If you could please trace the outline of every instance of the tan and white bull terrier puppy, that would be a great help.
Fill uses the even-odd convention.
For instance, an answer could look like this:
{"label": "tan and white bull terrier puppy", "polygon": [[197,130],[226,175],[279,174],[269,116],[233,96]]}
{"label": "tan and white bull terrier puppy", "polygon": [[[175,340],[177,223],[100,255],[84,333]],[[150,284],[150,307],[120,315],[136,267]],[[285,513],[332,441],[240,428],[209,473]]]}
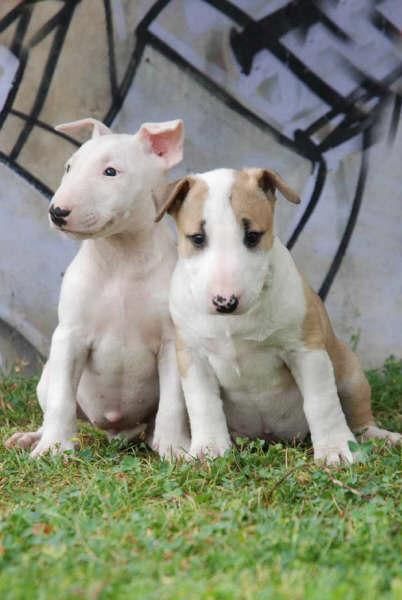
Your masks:
{"label": "tan and white bull terrier puppy", "polygon": [[74,448],[77,413],[108,433],[110,438],[120,434],[130,440],[155,422],[151,445],[163,456],[178,455],[189,447],[188,423],[176,360],[174,328],[169,315],[168,303],[169,283],[177,258],[175,239],[166,223],[155,224],[154,192],[164,183],[166,171],[182,160],[183,121],[144,124],[135,135],[113,134],[104,124],[93,119],[85,119],[57,127],[61,132],[75,132],[84,127],[92,126],[92,136],[66,163],[63,179],[50,204],[49,213],[51,226],[83,242],[75,258],[66,271],[62,285],[59,307],[59,322],[52,338],[50,353],[37,389],[38,398],[44,414],[43,425],[38,431],[14,434],[6,443],[7,447],[17,446],[32,449],[31,456],[36,457],[50,450],[56,452]]}
{"label": "tan and white bull terrier puppy", "polygon": [[355,440],[353,433],[363,433],[366,438],[386,438],[393,443],[401,442],[401,435],[377,428],[371,410],[370,388],[355,354],[335,336],[323,304],[299,273],[289,252],[274,234],[275,190],[291,202],[298,203],[300,199],[275,172],[261,169],[234,170],[220,169],[181,179],[170,187],[156,219],[168,211],[175,218],[178,231],[179,259],[171,282],[170,309],[177,332],[177,354],[192,434],[190,456],[220,456],[231,447],[231,435],[280,440],[303,439],[310,431],[316,460],[332,464],[356,460],[347,443]]}

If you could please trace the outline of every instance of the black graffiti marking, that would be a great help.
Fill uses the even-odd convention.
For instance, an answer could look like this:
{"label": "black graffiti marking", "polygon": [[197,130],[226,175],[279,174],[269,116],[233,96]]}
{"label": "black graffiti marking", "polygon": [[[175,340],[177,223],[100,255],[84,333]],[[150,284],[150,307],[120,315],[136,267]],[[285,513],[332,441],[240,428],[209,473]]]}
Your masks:
{"label": "black graffiti marking", "polygon": [[16,57],[20,54],[22,47],[24,38],[28,28],[32,13],[31,7],[26,6],[22,8],[21,15],[18,22],[14,35],[13,41],[11,43],[10,50]]}
{"label": "black graffiti marking", "polygon": [[[54,15],[32,36],[27,45],[29,49],[33,48],[40,43],[58,27],[62,23],[63,17],[67,9],[66,5],[64,8],[60,9],[60,11]],[[80,2],[82,0],[72,0],[72,4],[74,5]]]}
{"label": "black graffiti marking", "polygon": [[24,113],[18,110],[14,109],[10,109],[9,114],[13,115],[42,129],[73,144],[74,146],[79,147],[81,144],[76,140],[70,136],[60,131],[56,131],[55,128],[40,120],[32,118],[31,116]]}
{"label": "black graffiti marking", "polygon": [[3,163],[19,176],[23,178],[31,185],[40,192],[50,201],[53,195],[53,191],[40,180],[34,176],[28,171],[20,165],[15,161],[10,159],[7,155],[0,151],[0,163]]}
{"label": "black graffiti marking", "polygon": [[300,219],[286,245],[289,250],[292,249],[314,210],[319,200],[324,187],[327,173],[327,168],[325,160],[322,157],[319,162],[314,186],[312,193],[304,211]]}
{"label": "black graffiti marking", "polygon": [[18,19],[16,30],[10,49],[19,60],[17,71],[14,77],[13,84],[2,110],[0,113],[0,130],[5,120],[14,101],[24,74],[27,63],[27,53],[23,46],[23,40],[27,31],[31,17],[31,8],[23,6],[18,10],[11,11],[13,14],[11,20],[7,19],[8,14],[0,24],[0,33],[3,29],[4,22],[10,24],[14,22],[14,20]]}
{"label": "black graffiti marking", "polygon": [[[325,152],[335,147],[362,132],[369,127],[374,127],[380,116],[377,106],[383,106],[383,100],[390,99],[393,94],[395,97],[396,112],[399,105],[398,99],[400,96],[390,91],[389,86],[401,76],[402,72],[402,66],[395,69],[381,81],[376,81],[366,77],[361,80],[360,86],[356,89],[348,96],[348,100],[354,103],[358,103],[362,106],[376,97],[379,99],[377,105],[366,112],[364,116],[357,119],[355,123],[352,121],[357,117],[353,114],[347,114],[344,118],[328,135],[319,146],[320,152]],[[313,135],[317,132],[325,125],[331,124],[331,120],[338,116],[340,112],[335,109],[331,109],[321,117],[311,124],[304,132],[307,136]],[[391,122],[390,136],[392,131],[397,129],[397,124]],[[398,111],[393,118],[398,119]],[[371,137],[375,142],[375,136]],[[389,138],[392,142],[394,138]]]}
{"label": "black graffiti marking", "polygon": [[234,21],[237,25],[242,27],[246,26],[253,21],[249,15],[237,6],[228,0],[201,0],[206,4],[211,6]]}
{"label": "black graffiti marking", "polygon": [[369,161],[370,131],[368,130],[362,134],[362,152],[360,169],[354,198],[352,203],[352,207],[343,235],[333,260],[321,286],[318,293],[323,300],[327,297],[328,293],[342,262],[354,230],[356,224],[362,201],[369,168]]}
{"label": "black graffiti marking", "polygon": [[112,98],[116,98],[118,94],[117,71],[115,58],[114,35],[113,21],[112,16],[110,2],[109,0],[103,0],[105,16],[106,27],[108,46],[109,68],[110,82]]}
{"label": "black graffiti marking", "polygon": [[388,136],[388,142],[391,146],[393,144],[396,138],[400,121],[402,106],[402,98],[399,96],[395,96],[389,131]]}
{"label": "black graffiti marking", "polygon": [[[103,120],[107,124],[111,123],[121,108],[129,90],[133,83],[145,49],[148,44],[183,69],[221,102],[247,120],[272,135],[280,143],[311,161],[313,169],[317,168],[314,188],[306,207],[288,242],[288,247],[293,247],[320,199],[326,178],[326,164],[324,153],[360,134],[363,140],[362,161],[358,184],[345,231],[333,261],[320,289],[320,294],[325,297],[338,270],[354,229],[362,198],[368,167],[368,147],[374,139],[375,126],[386,101],[394,95],[394,103],[388,140],[392,142],[395,138],[400,116],[402,99],[389,88],[399,75],[393,72],[381,83],[355,70],[358,88],[345,98],[311,71],[279,41],[279,37],[297,27],[305,31],[314,23],[321,22],[332,34],[345,41],[348,36],[320,9],[320,2],[295,0],[259,21],[255,21],[229,0],[202,0],[230,18],[241,31],[232,28],[231,40],[233,52],[243,72],[250,72],[256,52],[265,48],[275,56],[317,95],[331,106],[330,110],[303,130],[294,131],[294,140],[282,134],[197,68],[151,32],[149,27],[171,0],[158,0],[151,7],[134,32],[135,45],[120,85],[117,80],[111,0],[103,0],[108,47],[111,102]],[[20,62],[12,90],[0,115],[0,126],[9,113],[24,120],[26,124],[10,156],[0,155],[0,159],[49,198],[52,191],[15,161],[33,128],[38,126],[78,146],[79,142],[57,131],[38,119],[57,63],[75,7],[81,0],[64,0],[64,7],[55,15],[24,45],[29,19],[34,3],[27,1],[9,12],[0,23],[0,32],[19,18],[13,43]],[[58,42],[52,46],[34,105],[29,115],[16,110],[12,106],[27,64],[29,50],[56,29]],[[372,23],[391,39],[395,34],[395,29],[382,15],[374,14]],[[312,136],[343,113],[343,118],[319,144],[313,141]],[[375,97],[378,101],[375,107],[365,108]],[[345,62],[345,66],[353,71],[353,67]]]}
{"label": "black graffiti marking", "polygon": [[[346,111],[353,109],[338,92],[314,73],[305,65],[287,48],[278,39],[296,27],[302,26],[306,29],[320,21],[336,35],[344,40],[349,38],[324,14],[320,11],[312,0],[295,0],[282,8],[265,17],[259,21],[255,21],[245,13],[242,13],[242,20],[245,25],[244,29],[240,32],[233,28],[230,33],[230,41],[233,52],[244,74],[250,74],[254,57],[261,49],[267,49],[301,80],[309,88],[331,106],[335,107],[339,110]],[[218,9],[222,8],[221,3],[210,0],[204,1]],[[236,13],[239,21],[240,11]]]}
{"label": "black graffiti marking", "polygon": [[[47,61],[41,79],[33,106],[30,112],[30,116],[33,120],[38,117],[46,100],[49,87],[55,71],[60,54],[62,50],[64,41],[68,31],[68,26],[71,20],[76,7],[80,0],[72,0],[58,13],[58,28],[54,37]],[[34,126],[32,122],[27,122],[20,134],[10,154],[10,160],[16,160]]]}
{"label": "black graffiti marking", "polygon": [[120,85],[112,99],[112,103],[103,120],[105,124],[110,125],[121,108],[132,84],[141,60],[146,46],[146,33],[149,26],[159,15],[164,8],[169,4],[170,0],[158,0],[149,10],[137,26],[135,31],[136,43],[123,79]]}
{"label": "black graffiti marking", "polygon": [[[358,215],[361,207],[364,191],[369,169],[369,151],[373,143],[371,138],[375,135],[375,124],[371,127],[366,129],[361,136],[361,142],[362,150],[360,170],[354,198],[352,204],[351,211],[345,229],[334,258],[319,291],[320,296],[325,299],[338,271],[352,236],[357,220]],[[379,115],[388,99],[384,97],[375,109]]]}
{"label": "black graffiti marking", "polygon": [[26,3],[16,7],[6,14],[0,22],[0,33],[9,27],[13,22],[21,17],[21,13],[26,10],[30,11],[31,9]]}
{"label": "black graffiti marking", "polygon": [[162,40],[158,39],[150,30],[146,34],[147,43],[156,50],[188,73],[196,81],[229,108],[233,110],[253,124],[266,131],[284,146],[290,148],[301,156],[309,160],[314,160],[311,155],[308,148],[297,144],[292,140],[276,130],[268,123],[250,110],[214,81],[208,78],[199,70],[190,63]]}
{"label": "black graffiti marking", "polygon": [[371,17],[371,21],[374,26],[384,35],[390,38],[391,41],[400,41],[401,33],[399,29],[390,21],[386,17],[376,10],[372,13]]}
{"label": "black graffiti marking", "polygon": [[[317,95],[333,107],[333,117],[343,112],[348,116],[344,122],[339,125],[338,130],[324,147],[322,152],[342,143],[348,139],[345,127],[349,123],[349,136],[353,137],[367,127],[368,116],[365,110],[360,110],[353,93],[345,99],[297,59],[290,51],[280,44],[279,38],[296,27],[306,30],[315,23],[320,22],[335,35],[343,41],[348,41],[349,37],[319,9],[319,3],[312,0],[298,0],[290,3],[257,22],[239,9],[234,10],[230,2],[221,3],[221,1],[203,0],[208,4],[234,18],[238,24],[242,24],[244,28],[242,32],[231,29],[231,46],[241,68],[246,75],[250,73],[255,54],[264,48],[270,51],[306,85]],[[372,94],[379,97],[392,93],[388,87],[398,76],[394,73],[387,77],[388,81],[383,85],[361,73],[344,59],[345,68],[355,73],[361,81],[360,87],[371,89]],[[356,126],[350,123],[353,119],[357,122]],[[309,129],[309,133],[314,133],[314,128]],[[358,122],[362,124],[359,130]]]}
{"label": "black graffiti marking", "polygon": [[[64,7],[49,19],[31,38],[24,46],[24,42],[34,3],[27,2],[20,5],[8,13],[0,22],[0,32],[4,30],[16,20],[19,20],[15,37],[18,42],[14,43],[13,48],[15,54],[19,60],[19,66],[6,102],[0,114],[0,127],[10,113],[24,120],[26,125],[9,156],[2,154],[2,161],[42,192],[48,198],[52,198],[53,192],[46,185],[16,162],[16,158],[21,151],[33,128],[37,126],[51,133],[68,141],[78,147],[81,143],[64,133],[55,131],[52,127],[42,121],[38,117],[48,93],[48,87],[57,65],[58,58],[63,49],[66,35],[76,6],[82,0],[64,0]],[[108,41],[109,57],[109,70],[112,100],[109,108],[103,120],[107,124],[111,123],[120,109],[127,95],[143,55],[146,43],[143,34],[152,22],[171,0],[160,0],[153,5],[136,28],[137,41],[120,86],[117,85],[117,73],[115,65],[115,58],[111,6],[109,0],[105,0],[104,5]],[[56,29],[56,34],[33,107],[29,115],[12,108],[16,96],[28,62],[29,51]]]}

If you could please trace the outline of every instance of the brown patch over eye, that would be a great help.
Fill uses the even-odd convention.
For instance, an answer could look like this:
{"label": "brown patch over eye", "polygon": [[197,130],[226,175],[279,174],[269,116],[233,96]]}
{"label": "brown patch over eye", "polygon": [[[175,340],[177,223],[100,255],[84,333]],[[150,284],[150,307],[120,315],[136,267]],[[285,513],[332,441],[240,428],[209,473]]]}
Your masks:
{"label": "brown patch over eye", "polygon": [[263,231],[258,231],[250,229],[250,223],[247,219],[243,219],[244,232],[243,243],[246,247],[250,249],[258,247],[260,241],[265,232]]}
{"label": "brown patch over eye", "polygon": [[231,193],[231,203],[237,222],[241,225],[244,232],[243,244],[248,248],[257,247],[266,250],[272,248],[273,238],[273,224],[274,206],[275,198],[273,194],[267,194],[263,189],[253,173],[244,170],[236,172],[235,178]]}
{"label": "brown patch over eye", "polygon": [[205,247],[207,243],[207,237],[204,229],[205,223],[205,221],[201,221],[200,228],[199,232],[192,234],[188,234],[186,235],[187,239],[191,242],[194,247],[194,248],[201,249]]}
{"label": "brown patch over eye", "polygon": [[194,177],[193,183],[185,199],[175,217],[178,231],[178,250],[181,257],[189,257],[199,252],[206,245],[207,241],[204,228],[205,222],[203,217],[204,211],[204,204],[208,194],[208,187],[206,183],[200,179]]}

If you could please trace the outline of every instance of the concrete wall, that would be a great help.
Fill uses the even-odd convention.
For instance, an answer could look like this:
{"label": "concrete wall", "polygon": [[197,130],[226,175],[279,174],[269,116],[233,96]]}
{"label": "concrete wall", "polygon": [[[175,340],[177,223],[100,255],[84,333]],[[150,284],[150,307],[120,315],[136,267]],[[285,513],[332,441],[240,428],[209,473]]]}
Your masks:
{"label": "concrete wall", "polygon": [[402,282],[401,275],[402,137],[399,130],[402,81],[401,55],[402,5],[399,1],[344,0],[337,2],[291,2],[287,0],[238,0],[224,3],[210,0],[140,0],[85,0],[22,2],[2,0],[0,9],[0,367],[8,368],[18,354],[36,366],[35,350],[45,357],[56,320],[57,301],[62,273],[76,250],[76,245],[47,229],[47,203],[58,183],[66,159],[81,141],[57,134],[52,125],[90,115],[103,120],[119,132],[134,132],[141,122],[183,118],[186,126],[185,160],[176,174],[222,166],[265,166],[276,169],[302,193],[302,205],[296,209],[283,203],[279,208],[278,231],[312,284],[324,297],[339,336],[355,344],[366,366],[379,365],[391,353],[402,356]]}

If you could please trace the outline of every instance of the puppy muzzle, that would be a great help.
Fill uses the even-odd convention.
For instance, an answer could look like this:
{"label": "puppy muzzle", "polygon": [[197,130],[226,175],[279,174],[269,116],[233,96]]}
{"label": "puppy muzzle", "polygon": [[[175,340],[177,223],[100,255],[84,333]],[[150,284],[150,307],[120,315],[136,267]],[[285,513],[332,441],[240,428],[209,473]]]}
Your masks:
{"label": "puppy muzzle", "polygon": [[71,210],[65,209],[51,205],[49,209],[49,213],[51,221],[56,225],[56,226],[61,227],[65,226],[67,223],[66,217],[71,213]]}
{"label": "puppy muzzle", "polygon": [[213,305],[218,313],[226,314],[233,313],[239,305],[239,299],[236,295],[231,295],[230,298],[222,297],[224,296],[216,295],[212,300]]}

